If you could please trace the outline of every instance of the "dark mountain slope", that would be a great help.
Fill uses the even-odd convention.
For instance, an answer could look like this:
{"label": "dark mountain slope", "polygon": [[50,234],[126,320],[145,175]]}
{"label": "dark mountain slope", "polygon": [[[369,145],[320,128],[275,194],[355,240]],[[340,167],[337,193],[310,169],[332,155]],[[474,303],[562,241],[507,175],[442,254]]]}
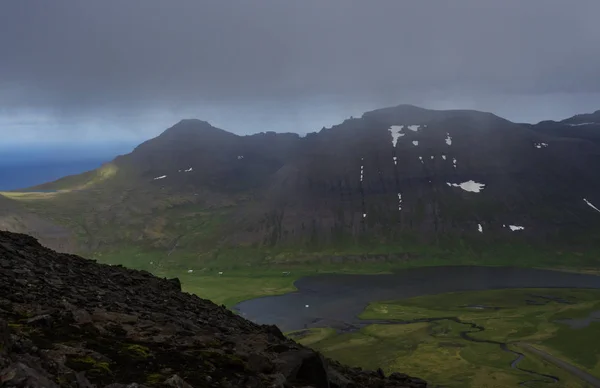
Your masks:
{"label": "dark mountain slope", "polygon": [[159,279],[147,273],[102,265],[76,256],[60,254],[42,247],[32,237],[0,231],[0,386],[5,387],[133,387],[132,382],[137,387],[316,387],[426,387],[425,382],[397,373],[386,379],[377,374],[343,366],[289,340],[275,326],[258,326],[206,300],[181,292],[178,279]]}
{"label": "dark mountain slope", "polygon": [[[211,255],[218,250],[242,247],[260,248],[266,246],[291,252],[307,249],[318,251],[333,246],[368,252],[383,244],[401,252],[407,242],[427,245],[450,241],[462,246],[522,243],[553,248],[596,246],[600,220],[600,183],[595,175],[600,166],[600,144],[583,135],[563,136],[540,125],[516,124],[489,113],[465,110],[437,111],[404,105],[366,112],[361,118],[351,119],[302,138],[293,134],[264,133],[250,136],[238,136],[216,128],[201,120],[184,120],[101,169],[43,186],[64,189],[49,206],[25,200],[23,205],[79,232],[84,250],[99,252],[135,245],[161,252],[200,252]],[[552,124],[575,131],[588,125],[570,125],[591,117],[578,115],[567,123]]]}
{"label": "dark mountain slope", "polygon": [[[269,203],[278,207],[279,217],[271,230],[281,230],[280,236],[328,239],[336,235],[372,236],[380,241],[397,239],[405,232],[415,231],[424,237],[452,233],[477,235],[480,223],[485,233],[492,232],[511,239],[508,225],[525,226],[520,234],[546,238],[566,226],[585,229],[592,225],[599,226],[600,219],[582,199],[600,202],[600,192],[592,166],[600,166],[600,149],[583,140],[552,138],[489,114],[468,111],[432,112],[412,107],[400,107],[367,113],[360,119],[353,119],[309,137],[305,158],[290,166],[273,183],[272,193],[276,193],[275,200],[269,196]],[[480,193],[450,186],[471,181],[483,184]],[[389,128],[401,128],[395,145]]]}
{"label": "dark mountain slope", "polygon": [[580,139],[588,140],[600,146],[600,110],[590,114],[580,114],[558,122],[549,120],[533,125],[526,125],[536,131],[543,134],[567,138]]}
{"label": "dark mountain slope", "polygon": [[44,219],[33,213],[28,211],[18,202],[5,197],[0,194],[0,230],[10,230],[19,233],[28,233],[33,234],[38,238],[43,245],[63,252],[73,252],[77,250],[77,243],[71,231],[61,226]]}

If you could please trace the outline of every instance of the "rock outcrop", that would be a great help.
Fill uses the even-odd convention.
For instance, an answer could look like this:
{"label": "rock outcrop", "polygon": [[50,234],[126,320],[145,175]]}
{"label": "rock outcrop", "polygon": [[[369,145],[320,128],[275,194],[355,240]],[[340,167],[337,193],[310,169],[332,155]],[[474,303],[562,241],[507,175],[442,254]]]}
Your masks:
{"label": "rock outcrop", "polygon": [[111,387],[312,387],[316,388],[369,387],[427,387],[424,381],[397,373],[384,377],[380,371],[372,372],[344,366],[294,342],[283,335],[277,327],[256,325],[207,300],[182,292],[178,279],[160,279],[146,272],[104,265],[72,255],[58,253],[43,247],[33,237],[0,231],[0,387]]}

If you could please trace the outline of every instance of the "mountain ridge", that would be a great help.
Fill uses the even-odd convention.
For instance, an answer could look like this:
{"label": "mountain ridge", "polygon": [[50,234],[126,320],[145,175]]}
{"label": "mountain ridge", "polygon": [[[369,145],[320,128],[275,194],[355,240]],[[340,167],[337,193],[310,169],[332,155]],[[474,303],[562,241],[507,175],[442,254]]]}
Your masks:
{"label": "mountain ridge", "polygon": [[[80,231],[83,252],[105,252],[108,247],[140,244],[169,253],[175,240],[182,253],[200,250],[216,261],[223,249],[277,249],[288,253],[326,250],[372,252],[388,247],[390,255],[405,254],[414,245],[433,244],[446,252],[469,248],[481,253],[486,245],[504,244],[543,247],[556,251],[573,246],[595,249],[594,230],[599,229],[600,185],[596,182],[594,170],[600,167],[600,143],[596,142],[587,126],[571,126],[559,123],[517,124],[487,112],[463,110],[432,111],[407,104],[375,110],[307,135],[265,133],[241,136],[216,128],[203,120],[183,120],[95,172],[72,178],[69,184],[38,186],[45,189],[65,189],[57,198],[56,212],[44,208],[48,218],[68,224],[70,229]],[[23,205],[40,209],[34,201],[24,201]],[[569,137],[561,134],[569,128]]]}

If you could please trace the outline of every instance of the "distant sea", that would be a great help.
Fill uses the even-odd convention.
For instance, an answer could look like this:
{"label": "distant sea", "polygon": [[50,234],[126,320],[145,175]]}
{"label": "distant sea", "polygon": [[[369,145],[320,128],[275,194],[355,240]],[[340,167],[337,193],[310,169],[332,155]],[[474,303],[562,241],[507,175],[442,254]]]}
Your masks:
{"label": "distant sea", "polygon": [[97,168],[108,160],[83,160],[81,161],[57,162],[44,162],[37,164],[36,163],[4,165],[0,165],[0,191],[6,191],[26,188],[55,180],[65,176],[77,174]]}
{"label": "distant sea", "polygon": [[0,148],[0,191],[5,191],[22,189],[53,181],[62,177],[81,173],[98,168],[104,163],[111,161],[118,155],[130,152],[134,146],[130,144],[100,144],[80,145],[57,146],[49,147],[41,145],[22,147]]}

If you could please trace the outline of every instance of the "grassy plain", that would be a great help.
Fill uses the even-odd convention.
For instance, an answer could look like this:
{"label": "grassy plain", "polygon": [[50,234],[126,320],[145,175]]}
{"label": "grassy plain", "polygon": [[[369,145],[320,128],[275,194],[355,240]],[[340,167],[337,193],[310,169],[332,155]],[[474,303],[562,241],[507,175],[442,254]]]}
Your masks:
{"label": "grassy plain", "polygon": [[[396,301],[371,303],[359,318],[366,319],[395,320],[408,321],[431,318],[455,317],[461,321],[445,320],[399,324],[381,324],[369,325],[356,332],[337,335],[333,330],[318,329],[297,335],[297,340],[322,352],[328,356],[349,364],[369,368],[381,367],[388,372],[397,371],[421,377],[435,384],[451,387],[504,387],[517,386],[521,382],[540,378],[510,367],[515,355],[504,351],[496,344],[470,341],[461,336],[461,331],[476,339],[496,341],[508,344],[509,348],[527,355],[518,367],[558,377],[560,382],[551,386],[570,387],[586,387],[585,383],[578,378],[520,347],[519,343],[531,344],[596,376],[600,375],[600,323],[593,323],[584,329],[571,329],[566,325],[553,322],[557,319],[586,317],[591,311],[600,310],[600,290],[576,289],[511,289],[499,290],[460,292],[418,297]],[[486,328],[479,332],[467,324],[459,322],[468,322]],[[547,386],[547,383],[531,382],[527,386]]]}

